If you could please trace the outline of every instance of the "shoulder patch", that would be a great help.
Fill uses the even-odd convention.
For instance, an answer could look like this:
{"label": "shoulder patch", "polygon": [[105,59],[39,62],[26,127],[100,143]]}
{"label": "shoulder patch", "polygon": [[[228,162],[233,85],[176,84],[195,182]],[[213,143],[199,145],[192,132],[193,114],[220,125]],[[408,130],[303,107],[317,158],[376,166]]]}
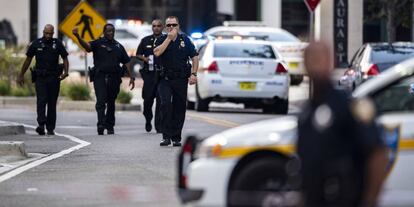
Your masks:
{"label": "shoulder patch", "polygon": [[352,115],[356,120],[365,124],[368,124],[374,121],[375,116],[376,112],[375,106],[373,102],[370,99],[364,98],[360,99],[356,99],[351,102],[351,111]]}

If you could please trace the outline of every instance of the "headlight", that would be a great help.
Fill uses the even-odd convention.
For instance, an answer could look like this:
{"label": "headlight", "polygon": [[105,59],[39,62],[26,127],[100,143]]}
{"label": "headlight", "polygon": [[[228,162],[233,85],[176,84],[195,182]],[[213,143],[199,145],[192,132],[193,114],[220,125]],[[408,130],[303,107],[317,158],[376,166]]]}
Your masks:
{"label": "headlight", "polygon": [[213,136],[215,137],[211,137],[202,142],[201,145],[196,152],[195,155],[198,158],[203,158],[216,157],[220,156],[221,153],[223,149],[226,145],[228,140],[221,136]]}

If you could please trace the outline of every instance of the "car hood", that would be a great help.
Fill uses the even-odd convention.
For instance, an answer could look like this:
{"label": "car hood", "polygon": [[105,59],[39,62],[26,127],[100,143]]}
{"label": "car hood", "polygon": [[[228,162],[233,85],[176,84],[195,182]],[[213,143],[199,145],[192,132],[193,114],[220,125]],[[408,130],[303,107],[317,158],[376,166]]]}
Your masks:
{"label": "car hood", "polygon": [[220,140],[221,143],[226,143],[225,146],[228,147],[258,146],[266,146],[278,144],[281,145],[287,145],[294,144],[296,140],[297,134],[297,118],[293,116],[287,116],[287,117],[271,119],[257,122],[233,128],[212,136],[206,139],[206,141]]}

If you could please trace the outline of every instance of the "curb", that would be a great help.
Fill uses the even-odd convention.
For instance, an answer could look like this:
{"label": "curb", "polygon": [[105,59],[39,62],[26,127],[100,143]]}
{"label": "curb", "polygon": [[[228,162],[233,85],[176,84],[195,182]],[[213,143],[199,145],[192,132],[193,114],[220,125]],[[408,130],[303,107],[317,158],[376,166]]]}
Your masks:
{"label": "curb", "polygon": [[15,135],[21,134],[25,134],[25,129],[23,125],[14,124],[6,122],[0,121],[0,136]]}
{"label": "curb", "polygon": [[17,158],[15,157],[23,158],[27,158],[28,156],[26,151],[26,147],[24,143],[25,142],[15,141],[0,141],[0,158],[12,157]]}
{"label": "curb", "polygon": [[[68,110],[91,111],[95,111],[95,102],[93,101],[74,101],[62,100],[58,100],[57,108],[60,110]],[[36,97],[0,97],[0,107],[12,107],[21,106],[36,107]],[[116,103],[116,110],[119,111],[141,111],[142,109],[141,105],[131,104],[122,104]],[[1,134],[1,128],[0,130],[0,136]]]}

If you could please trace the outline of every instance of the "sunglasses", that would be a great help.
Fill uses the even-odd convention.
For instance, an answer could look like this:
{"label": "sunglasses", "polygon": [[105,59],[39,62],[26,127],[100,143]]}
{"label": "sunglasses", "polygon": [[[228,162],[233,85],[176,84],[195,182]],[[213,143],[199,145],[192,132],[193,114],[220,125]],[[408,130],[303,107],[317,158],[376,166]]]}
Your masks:
{"label": "sunglasses", "polygon": [[166,24],[166,27],[177,27],[179,25],[177,24]]}
{"label": "sunglasses", "polygon": [[152,25],[152,27],[162,27],[162,25]]}

